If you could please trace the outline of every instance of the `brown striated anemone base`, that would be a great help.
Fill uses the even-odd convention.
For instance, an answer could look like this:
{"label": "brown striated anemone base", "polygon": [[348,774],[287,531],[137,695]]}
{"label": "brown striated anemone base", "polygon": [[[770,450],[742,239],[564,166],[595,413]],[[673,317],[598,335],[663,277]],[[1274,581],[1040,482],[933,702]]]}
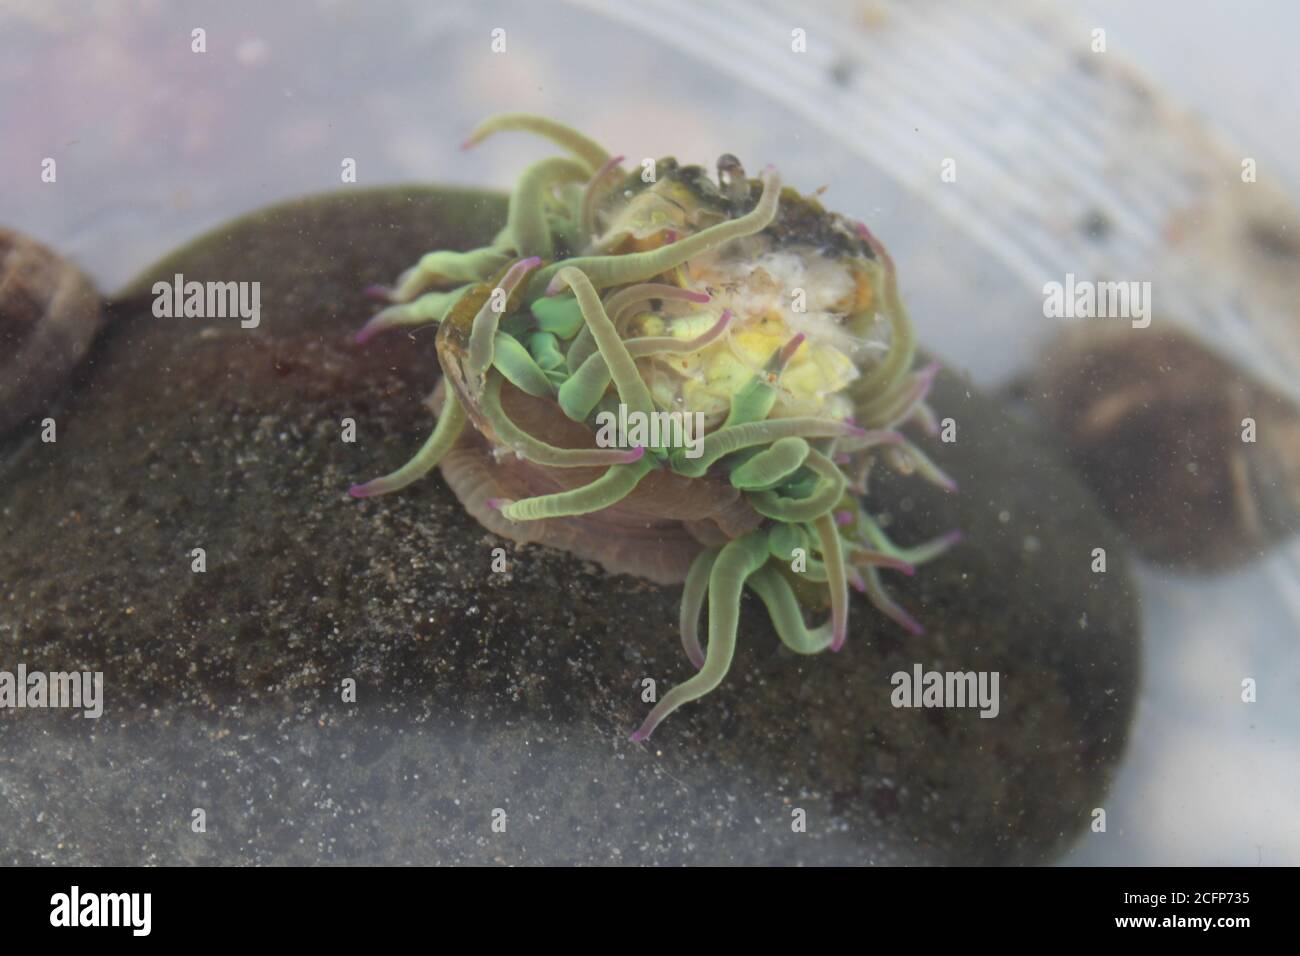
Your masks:
{"label": "brown striated anemone base", "polygon": [[[487,502],[495,498],[515,500],[563,491],[589,483],[601,475],[603,468],[545,468],[532,463],[499,446],[486,422],[475,421],[476,428],[468,428],[439,465],[444,479],[468,512],[488,530],[517,542],[547,544],[601,564],[608,572],[631,574],[665,586],[683,582],[691,563],[704,546],[715,546],[757,527],[762,520],[732,485],[712,478],[688,478],[663,469],[649,473],[632,493],[616,505],[588,515],[513,523]],[[547,443],[564,448],[594,447],[594,437],[587,427],[564,417],[554,402],[531,397],[507,382],[502,387],[502,406],[513,421]],[[434,395],[433,406],[441,412],[445,380]]]}

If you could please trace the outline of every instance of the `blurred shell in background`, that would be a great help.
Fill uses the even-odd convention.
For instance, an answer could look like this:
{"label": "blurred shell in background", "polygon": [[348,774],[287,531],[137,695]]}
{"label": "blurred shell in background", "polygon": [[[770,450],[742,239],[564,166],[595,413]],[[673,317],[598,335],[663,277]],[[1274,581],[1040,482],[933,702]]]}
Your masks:
{"label": "blurred shell in background", "polygon": [[1043,354],[1024,395],[1055,431],[1088,484],[1094,488],[1111,517],[1130,535],[1139,551],[1152,561],[1181,569],[1214,570],[1229,568],[1258,557],[1300,528],[1300,408],[1209,348],[1191,334],[1157,320],[1147,329],[1085,325],[1062,335]]}
{"label": "blurred shell in background", "polygon": [[88,349],[104,320],[99,296],[89,279],[77,268],[41,244],[9,229],[0,228],[0,434],[9,430],[40,411],[55,396]]}

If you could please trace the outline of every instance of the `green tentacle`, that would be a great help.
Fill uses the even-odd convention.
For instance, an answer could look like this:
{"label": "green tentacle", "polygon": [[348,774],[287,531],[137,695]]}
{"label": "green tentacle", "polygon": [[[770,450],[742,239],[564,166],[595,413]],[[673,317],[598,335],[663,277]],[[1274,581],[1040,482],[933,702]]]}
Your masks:
{"label": "green tentacle", "polygon": [[632,492],[640,481],[652,469],[652,461],[643,457],[633,463],[613,465],[599,478],[587,485],[571,490],[508,503],[498,502],[503,515],[511,521],[527,521],[587,514],[615,505]]}
{"label": "green tentacle", "polygon": [[495,337],[492,364],[505,378],[523,391],[535,397],[549,397],[554,391],[550,379],[525,347],[516,339],[507,333],[498,331]]}
{"label": "green tentacle", "polygon": [[806,552],[810,549],[807,537],[803,529],[800,525],[778,523],[769,530],[768,542],[771,556],[789,566],[793,558],[793,552],[795,548],[801,548]]}
{"label": "green tentacle", "polygon": [[911,366],[914,360],[916,345],[911,323],[898,291],[897,275],[892,259],[885,249],[864,226],[859,229],[884,267],[885,278],[883,299],[891,330],[890,349],[884,360],[850,386],[850,391],[860,402],[858,417],[864,421],[874,421],[893,399],[905,381],[904,374]]}
{"label": "green tentacle", "polygon": [[559,347],[559,341],[556,335],[550,332],[541,331],[530,334],[527,340],[527,348],[539,367],[545,371],[555,371],[564,368],[565,358]]}
{"label": "green tentacle", "polygon": [[784,522],[808,522],[828,514],[842,498],[848,482],[836,465],[822,454],[810,449],[804,464],[820,477],[812,494],[802,498],[785,497],[773,491],[752,492],[747,496],[750,504],[760,515]]}
{"label": "green tentacle", "polygon": [[502,315],[509,306],[509,300],[527,272],[534,268],[540,261],[536,256],[516,262],[510,267],[496,289],[485,299],[472,322],[465,360],[465,371],[471,387],[476,393],[481,394],[487,371],[493,364],[497,334]]}
{"label": "green tentacle", "polygon": [[571,373],[575,373],[588,358],[597,352],[597,346],[589,326],[584,324],[572,341],[566,356],[566,365]]}
{"label": "green tentacle", "polygon": [[438,465],[443,456],[454,446],[465,425],[467,417],[453,390],[447,389],[442,412],[431,435],[414,457],[398,470],[380,478],[349,488],[349,494],[355,498],[365,498],[388,493],[402,489],[421,478]]}
{"label": "green tentacle", "polygon": [[626,340],[629,353],[635,358],[666,354],[688,354],[702,349],[718,338],[725,330],[730,322],[732,315],[731,309],[726,309],[708,330],[691,339],[681,339],[671,336],[643,336]]}
{"label": "green tentacle", "polygon": [[613,181],[622,171],[620,164],[624,156],[615,156],[606,161],[593,175],[584,190],[578,214],[578,219],[583,240],[589,244],[598,232],[597,210],[608,194]]}
{"label": "green tentacle", "polygon": [[898,448],[899,453],[905,455],[911,462],[917,471],[924,479],[949,492],[957,491],[957,483],[941,469],[918,447],[910,441],[904,441]]}
{"label": "green tentacle", "polygon": [[704,304],[710,301],[711,297],[706,293],[662,283],[641,283],[624,288],[610,295],[605,304],[607,312],[616,326],[620,328],[629,311],[643,303],[658,299],[666,299]]}
{"label": "green tentacle", "polygon": [[417,295],[437,286],[454,284],[473,283],[484,281],[507,264],[512,257],[500,248],[488,247],[467,252],[441,251],[429,253],[421,257],[415,266],[407,270],[400,276],[391,296],[397,302],[408,302]]}
{"label": "green tentacle", "polygon": [[558,390],[557,397],[560,407],[569,418],[578,421],[585,421],[605,394],[610,382],[610,376],[607,364],[599,353],[593,353],[572,374]]}
{"label": "green tentacle", "polygon": [[590,174],[582,162],[566,157],[552,157],[535,162],[524,172],[510,197],[506,224],[516,252],[522,256],[538,256],[545,259],[553,258],[554,246],[546,212],[552,196],[551,190],[559,184],[585,180]]}
{"label": "green tentacle", "polygon": [[569,341],[584,328],[584,321],[581,310],[576,298],[571,295],[539,298],[531,304],[530,309],[541,331],[552,333],[559,339]]}
{"label": "green tentacle", "polygon": [[808,417],[773,419],[717,429],[705,437],[700,447],[700,456],[687,459],[683,450],[674,451],[671,462],[674,471],[688,477],[700,477],[719,459],[740,449],[769,444],[783,437],[824,438],[863,436],[869,434],[848,423]]}
{"label": "green tentacle", "polygon": [[952,532],[919,545],[908,547],[900,547],[890,540],[878,523],[863,510],[856,517],[856,522],[874,548],[883,553],[914,566],[918,566],[936,558],[945,552],[962,537],[959,532]]}
{"label": "green tentacle", "polygon": [[698,631],[699,617],[707,594],[710,575],[719,554],[719,549],[707,549],[698,554],[690,567],[685,581],[680,611],[680,632],[684,650],[691,663],[699,670],[705,665],[705,656],[699,641]]}
{"label": "green tentacle", "polygon": [[588,176],[601,168],[609,159],[609,153],[592,140],[568,126],[547,118],[525,113],[512,112],[493,115],[478,125],[463,144],[461,148],[468,148],[481,142],[494,133],[508,131],[525,131],[544,137],[568,150],[584,162],[588,168]]}
{"label": "green tentacle", "polygon": [[630,412],[637,412],[648,416],[653,413],[654,405],[649,391],[624,343],[604,309],[598,293],[586,275],[580,269],[567,265],[556,274],[556,280],[573,288],[585,320],[598,349],[606,364],[620,398]]}
{"label": "green tentacle", "polygon": [[[831,622],[832,634],[831,649],[836,652],[843,646],[847,633],[848,607],[848,578],[842,542],[832,516],[828,512],[811,522],[820,540],[822,558],[826,567],[831,600],[832,618]],[[874,572],[874,568],[867,568],[867,572]]]}
{"label": "green tentacle", "polygon": [[805,624],[802,611],[790,585],[777,570],[765,565],[749,578],[748,585],[760,597],[767,609],[779,638],[785,645],[797,654],[808,655],[820,653],[832,644],[833,632],[829,622],[811,630]]}
{"label": "green tentacle", "polygon": [[725,677],[734,656],[741,596],[747,578],[762,566],[768,556],[764,532],[756,531],[731,541],[722,548],[712,568],[709,579],[709,636],[704,665],[693,677],[674,687],[663,696],[631,738],[635,743],[646,739],[663,719],[684,704],[703,696],[717,687]]}
{"label": "green tentacle", "polygon": [[[586,357],[559,390],[559,403],[569,418],[579,421],[585,420],[603,397],[611,380],[608,366],[601,354],[593,351]],[[723,333],[730,319],[731,311],[726,309],[710,329],[693,339],[683,340],[667,336],[637,338],[624,341],[629,355],[635,358],[679,352],[691,352],[704,347]],[[577,351],[577,343],[569,352],[572,357]]]}
{"label": "green tentacle", "polygon": [[779,439],[770,446],[730,472],[730,481],[733,486],[743,491],[763,491],[773,488],[792,475],[803,465],[811,450],[806,440],[795,435]]}
{"label": "green tentacle", "polygon": [[561,448],[537,439],[516,425],[507,415],[501,402],[501,378],[490,375],[480,405],[486,419],[501,442],[517,454],[537,464],[552,467],[590,467],[626,464],[640,459],[644,452],[638,450],[593,448],[577,449]]}
{"label": "green tentacle", "polygon": [[400,327],[414,327],[441,322],[455,304],[472,286],[464,285],[453,290],[427,293],[409,302],[392,305],[380,311],[369,320],[356,335],[356,342],[363,343],[381,332]]}
{"label": "green tentacle", "polygon": [[754,375],[732,398],[728,416],[723,424],[724,428],[766,419],[776,402],[778,395],[776,386],[781,372],[803,342],[805,336],[801,332],[783,346],[775,351],[762,370]]}
{"label": "green tentacle", "polygon": [[780,191],[780,180],[776,171],[768,169],[763,174],[763,192],[754,210],[741,217],[717,223],[678,241],[646,252],[620,255],[578,257],[554,264],[539,271],[530,282],[529,297],[553,293],[559,287],[554,284],[562,268],[579,268],[595,287],[602,288],[644,281],[667,272],[694,257],[733,239],[755,234],[768,227],[775,217]]}
{"label": "green tentacle", "polygon": [[884,588],[877,568],[873,566],[861,567],[862,574],[860,586],[875,608],[897,623],[910,633],[916,635],[924,634],[924,629],[915,618],[893,599]]}
{"label": "green tentacle", "polygon": [[[810,556],[815,549],[812,545],[803,525],[776,523],[768,530],[771,555],[794,573],[798,573],[802,578],[815,583],[825,583],[828,579],[825,564]],[[803,570],[797,571],[793,568],[795,547],[804,550],[803,563]]]}
{"label": "green tentacle", "polygon": [[907,376],[904,386],[894,395],[892,399],[871,422],[885,428],[894,428],[912,417],[927,395],[940,368],[937,363],[931,363],[924,368]]}

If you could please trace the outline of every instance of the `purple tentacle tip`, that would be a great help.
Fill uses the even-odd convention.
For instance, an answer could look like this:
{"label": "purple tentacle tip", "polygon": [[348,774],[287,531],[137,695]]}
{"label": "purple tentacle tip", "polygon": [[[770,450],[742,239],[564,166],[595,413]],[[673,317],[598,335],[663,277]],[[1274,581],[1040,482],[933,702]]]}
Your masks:
{"label": "purple tentacle tip", "polygon": [[628,451],[625,459],[625,463],[632,463],[640,460],[645,455],[645,446],[637,445]]}
{"label": "purple tentacle tip", "polygon": [[839,526],[843,526],[851,524],[854,519],[852,511],[846,509],[834,512],[835,523]]}
{"label": "purple tentacle tip", "polygon": [[391,301],[393,290],[389,287],[379,284],[369,284],[362,290],[362,294],[368,298],[375,299],[386,302]]}
{"label": "purple tentacle tip", "polygon": [[768,369],[783,370],[795,354],[806,338],[806,333],[800,332],[779,348],[773,357]]}
{"label": "purple tentacle tip", "polygon": [[353,498],[358,499],[362,499],[369,497],[370,493],[368,489],[368,484],[353,484],[348,488],[348,494]]}
{"label": "purple tentacle tip", "polygon": [[640,743],[650,735],[639,728],[638,730],[629,735],[629,741],[635,743]]}
{"label": "purple tentacle tip", "polygon": [[913,636],[921,636],[925,634],[925,629],[914,617],[899,605],[894,605],[892,615],[895,621]]}
{"label": "purple tentacle tip", "polygon": [[488,498],[485,503],[489,509],[500,511],[503,507],[503,500],[499,498]]}

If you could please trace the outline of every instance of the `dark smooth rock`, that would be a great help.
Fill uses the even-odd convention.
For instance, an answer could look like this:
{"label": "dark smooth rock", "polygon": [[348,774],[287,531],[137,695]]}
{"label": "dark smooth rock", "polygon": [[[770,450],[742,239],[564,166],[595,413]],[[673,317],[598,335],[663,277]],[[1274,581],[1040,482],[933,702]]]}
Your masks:
{"label": "dark smooth rock", "polygon": [[[61,420],[58,443],[25,442],[0,474],[0,668],[104,670],[106,711],[98,721],[55,711],[0,711],[0,863],[86,863],[1027,863],[1053,860],[1086,827],[1122,752],[1138,679],[1138,614],[1120,545],[1089,494],[1038,438],[958,379],[942,379],[935,407],[959,423],[958,443],[929,449],[964,487],[950,498],[916,480],[878,480],[872,498],[903,542],[961,527],[968,541],[909,580],[893,575],[890,587],[929,629],[913,639],[855,598],[849,643],[841,654],[798,659],[780,646],[758,602],[747,596],[736,666],[718,692],[672,716],[645,746],[626,740],[646,712],[639,681],[653,676],[661,692],[690,674],[676,631],[679,591],[607,574],[564,553],[504,543],[470,521],[437,475],[397,495],[356,503],[344,489],[404,462],[432,425],[422,401],[438,381],[432,333],[397,334],[361,349],[349,339],[371,310],[359,290],[391,279],[425,249],[485,241],[502,219],[498,196],[409,189],[339,194],[282,206],[232,223],[149,270],[113,305],[116,318]],[[179,271],[189,280],[262,281],[262,325],[153,317],[149,287]],[[975,710],[893,708],[891,673],[928,668],[1000,671],[1001,715],[982,720]],[[1108,548],[1109,573],[1090,572],[1092,548]],[[496,546],[507,548],[509,572],[490,572]],[[356,418],[358,442],[340,440],[342,418]],[[207,573],[190,571],[194,547],[206,549]],[[344,678],[358,682],[357,703],[340,700]],[[792,832],[793,809],[807,811],[807,833]],[[206,833],[191,832],[193,809],[206,810]],[[493,809],[507,812],[505,833],[491,829]]]}

